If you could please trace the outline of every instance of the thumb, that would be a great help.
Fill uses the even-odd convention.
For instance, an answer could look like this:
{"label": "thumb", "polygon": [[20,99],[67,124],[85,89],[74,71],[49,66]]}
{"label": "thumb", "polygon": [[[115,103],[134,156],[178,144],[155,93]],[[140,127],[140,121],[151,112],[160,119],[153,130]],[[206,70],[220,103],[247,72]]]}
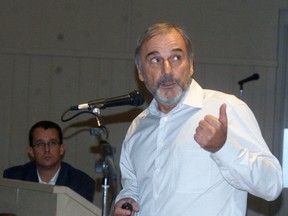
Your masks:
{"label": "thumb", "polygon": [[228,122],[226,110],[227,106],[226,104],[222,104],[219,110],[219,117],[218,119],[222,124],[227,125],[227,121]]}

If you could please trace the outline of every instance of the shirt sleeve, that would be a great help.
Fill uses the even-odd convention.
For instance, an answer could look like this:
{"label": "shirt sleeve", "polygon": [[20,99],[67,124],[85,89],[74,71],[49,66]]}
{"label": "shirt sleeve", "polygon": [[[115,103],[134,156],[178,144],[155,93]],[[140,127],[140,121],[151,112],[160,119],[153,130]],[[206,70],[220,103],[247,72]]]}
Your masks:
{"label": "shirt sleeve", "polygon": [[117,196],[115,200],[115,202],[119,201],[120,199],[127,198],[131,198],[135,200],[138,204],[139,199],[138,197],[137,182],[136,175],[131,162],[130,155],[129,143],[125,139],[122,145],[122,147],[120,159],[121,181],[122,187],[123,188]]}
{"label": "shirt sleeve", "polygon": [[252,111],[248,107],[246,104],[241,104],[227,110],[228,120],[228,136],[225,144],[217,153],[211,153],[211,156],[218,166],[223,176],[231,185],[240,190],[244,190],[254,195],[269,201],[276,199],[281,192],[283,187],[282,170],[279,162],[275,156],[273,156],[262,136],[260,129]]}

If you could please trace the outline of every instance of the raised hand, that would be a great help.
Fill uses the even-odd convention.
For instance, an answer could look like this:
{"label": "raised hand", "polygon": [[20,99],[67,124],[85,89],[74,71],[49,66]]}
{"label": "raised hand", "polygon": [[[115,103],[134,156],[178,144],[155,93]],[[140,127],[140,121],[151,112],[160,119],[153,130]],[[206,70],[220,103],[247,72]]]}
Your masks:
{"label": "raised hand", "polygon": [[211,115],[206,115],[203,120],[200,121],[198,127],[196,128],[196,132],[194,136],[195,141],[204,149],[210,152],[215,152],[221,149],[224,144],[225,144],[227,137],[227,129],[228,121],[226,111],[226,104],[222,104],[219,110],[219,117],[217,118]]}

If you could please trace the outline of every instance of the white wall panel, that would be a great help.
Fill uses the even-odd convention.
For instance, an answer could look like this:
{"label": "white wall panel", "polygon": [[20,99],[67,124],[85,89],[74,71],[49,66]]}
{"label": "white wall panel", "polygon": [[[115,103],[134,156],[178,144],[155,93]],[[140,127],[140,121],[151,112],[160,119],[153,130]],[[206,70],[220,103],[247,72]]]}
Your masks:
{"label": "white wall panel", "polygon": [[13,56],[7,55],[0,55],[0,93],[1,91],[0,97],[1,105],[2,107],[0,115],[0,135],[1,139],[0,143],[1,147],[0,156],[1,160],[0,167],[3,170],[11,161],[10,155],[12,154],[11,149],[10,142],[13,135],[10,130],[11,128],[11,112],[12,102],[11,100],[13,92],[12,86],[11,84],[13,77],[14,61]]}
{"label": "white wall panel", "polygon": [[13,89],[13,93],[10,98],[11,102],[10,111],[11,118],[11,122],[10,133],[11,140],[9,144],[10,145],[9,164],[15,165],[27,161],[27,155],[26,153],[27,149],[28,133],[28,129],[30,126],[28,121],[28,116],[29,108],[28,104],[30,95],[29,96],[30,61],[31,58],[28,56],[16,55],[12,57],[14,60],[12,75],[13,73],[13,79],[9,83]]}
{"label": "white wall panel", "polygon": [[49,1],[45,0],[14,1],[8,0],[2,0],[0,4],[1,34],[0,46],[4,48],[53,50],[57,49],[88,50],[92,50],[102,52],[122,52],[127,51],[127,40],[129,37],[127,29],[129,20],[127,15],[129,6],[129,1],[123,0],[114,1],[90,0],[85,0],[81,1],[75,0],[63,1],[53,0]]}

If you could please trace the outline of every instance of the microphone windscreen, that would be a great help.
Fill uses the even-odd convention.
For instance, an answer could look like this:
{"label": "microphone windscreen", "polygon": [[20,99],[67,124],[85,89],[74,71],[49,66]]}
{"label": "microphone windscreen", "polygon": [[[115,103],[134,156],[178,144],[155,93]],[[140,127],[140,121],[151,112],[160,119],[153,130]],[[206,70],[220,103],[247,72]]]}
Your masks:
{"label": "microphone windscreen", "polygon": [[132,92],[128,95],[130,95],[131,103],[130,105],[134,106],[138,106],[142,105],[145,101],[145,97],[144,97],[143,93],[140,92],[136,90]]}

